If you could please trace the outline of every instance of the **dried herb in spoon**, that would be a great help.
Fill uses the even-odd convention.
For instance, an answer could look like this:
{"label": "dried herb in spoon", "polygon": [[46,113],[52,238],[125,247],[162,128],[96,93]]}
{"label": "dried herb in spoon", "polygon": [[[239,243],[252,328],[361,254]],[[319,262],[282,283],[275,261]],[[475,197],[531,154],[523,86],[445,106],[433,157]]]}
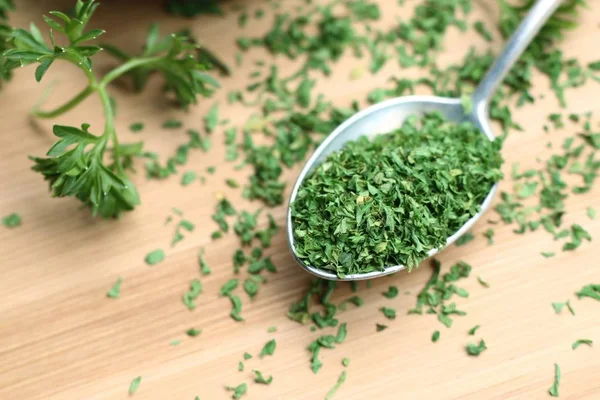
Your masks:
{"label": "dried herb in spoon", "polygon": [[400,129],[393,132],[374,136],[371,140],[364,136],[355,141],[347,143],[344,148],[331,154],[305,179],[292,206],[292,215],[296,253],[305,263],[318,268],[333,271],[340,277],[383,270],[387,266],[404,265],[410,270],[426,258],[430,250],[444,247],[447,239],[480,210],[480,206],[495,182],[502,178],[501,167],[500,140],[490,141],[470,123],[459,124],[446,121],[440,113],[431,113],[420,119],[415,116],[408,118]]}

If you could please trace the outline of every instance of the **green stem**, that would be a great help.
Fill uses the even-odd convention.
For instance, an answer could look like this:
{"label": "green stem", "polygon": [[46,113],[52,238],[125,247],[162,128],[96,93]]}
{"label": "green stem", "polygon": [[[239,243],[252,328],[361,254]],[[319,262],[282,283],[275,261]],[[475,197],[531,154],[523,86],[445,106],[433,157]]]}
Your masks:
{"label": "green stem", "polygon": [[89,95],[93,93],[95,89],[90,85],[89,85],[74,97],[66,103],[62,105],[55,109],[48,111],[41,111],[37,107],[32,110],[32,115],[39,118],[53,118],[66,112],[70,110],[79,104],[86,99]]}
{"label": "green stem", "polygon": [[98,95],[99,95],[104,109],[105,117],[105,126],[103,139],[108,142],[108,136],[112,137],[115,163],[118,171],[121,175],[125,175],[120,154],[120,148],[118,138],[116,132],[114,120],[114,111],[107,91],[105,87],[100,84],[97,89]]}
{"label": "green stem", "polygon": [[146,58],[139,58],[131,59],[118,67],[114,69],[104,76],[104,78],[100,81],[99,86],[104,87],[114,80],[128,72],[133,69],[143,66],[149,65],[161,60],[162,60],[162,57],[150,57]]}

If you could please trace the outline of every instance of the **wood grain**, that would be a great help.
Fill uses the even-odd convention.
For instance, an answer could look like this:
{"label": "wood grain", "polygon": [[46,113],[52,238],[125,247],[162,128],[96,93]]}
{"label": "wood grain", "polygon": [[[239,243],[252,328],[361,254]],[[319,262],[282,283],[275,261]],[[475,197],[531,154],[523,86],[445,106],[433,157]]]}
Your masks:
{"label": "wood grain", "polygon": [[[185,170],[203,171],[208,166],[217,166],[217,174],[209,177],[206,185],[180,186],[178,176],[162,182],[146,180],[141,171],[135,177],[144,204],[118,221],[95,220],[72,199],[50,199],[45,182],[31,170],[27,155],[43,155],[53,141],[52,123],[76,125],[87,121],[98,129],[103,122],[97,99],[90,99],[74,111],[51,121],[31,121],[27,114],[51,82],[57,83],[46,107],[59,104],[86,82],[81,74],[64,64],[53,66],[42,84],[35,84],[32,67],[17,71],[12,82],[1,90],[0,103],[3,131],[0,137],[0,216],[16,211],[23,216],[23,225],[16,230],[0,229],[0,399],[125,399],[132,378],[143,376],[136,399],[227,399],[226,385],[249,384],[248,399],[322,399],[341,373],[341,359],[349,356],[348,378],[336,399],[545,399],[553,378],[553,363],[562,367],[561,399],[600,399],[600,304],[589,299],[577,301],[573,293],[586,284],[600,282],[597,241],[600,236],[600,218],[593,221],[584,216],[587,206],[600,207],[600,187],[585,195],[568,198],[565,222],[579,221],[596,240],[571,253],[561,253],[558,244],[543,232],[518,236],[509,225],[496,227],[496,245],[488,246],[481,234],[486,224],[476,226],[477,240],[469,246],[449,248],[439,256],[445,268],[460,259],[474,265],[473,278],[464,283],[471,298],[457,302],[469,315],[456,319],[452,329],[443,328],[434,317],[405,315],[431,272],[426,264],[416,271],[374,281],[371,289],[359,286],[366,305],[341,313],[340,320],[348,323],[348,340],[336,349],[321,352],[324,366],[317,376],[310,371],[306,345],[320,334],[286,319],[287,307],[302,295],[310,278],[294,264],[281,232],[269,250],[278,269],[254,301],[244,300],[243,324],[229,319],[229,301],[217,295],[219,287],[232,276],[231,254],[238,245],[234,235],[212,243],[208,234],[215,228],[210,218],[218,192],[249,208],[260,206],[239,200],[238,191],[226,188],[223,179],[234,175],[243,180],[245,175],[224,162],[224,148],[220,134],[214,134],[214,148],[209,154],[193,153]],[[188,26],[232,65],[236,50],[233,39],[240,34],[234,15],[187,20],[166,16],[157,4],[108,1],[100,7],[93,25],[108,29],[104,39],[134,50],[142,43],[148,22],[160,21],[163,32]],[[201,117],[214,102],[210,99],[186,113],[172,110],[160,98],[161,82],[155,81],[143,94],[135,95],[116,87],[111,89],[118,102],[117,127],[125,143],[143,139],[147,148],[168,157],[186,139],[184,131],[165,131],[159,127],[169,116],[184,120],[187,127],[202,127]],[[556,149],[574,128],[544,134],[542,126],[548,113],[560,110],[545,78],[535,77],[536,104],[518,110],[515,117],[525,130],[511,134],[504,149],[507,172],[516,160],[524,167],[537,166],[536,158],[551,155],[545,144],[550,140]],[[384,83],[391,76],[417,76],[419,70],[400,71],[392,61],[377,75],[349,82],[349,70],[368,61],[348,58],[338,64],[331,79],[319,79],[317,89],[342,106]],[[588,62],[598,58],[600,6],[591,1],[579,28],[568,35],[562,44],[567,54]],[[224,115],[239,126],[255,110],[225,105],[226,91],[245,86],[254,59],[272,60],[267,54],[255,51],[232,78],[222,79],[223,87],[217,95]],[[205,289],[194,312],[187,311],[180,299],[191,279],[198,277],[197,252],[203,246],[214,273],[202,279]],[[12,23],[24,27],[32,20],[42,27],[41,14],[72,2],[20,1]],[[569,112],[600,111],[597,84],[591,83],[568,94]],[[174,249],[169,246],[174,226],[163,223],[173,207],[181,209],[198,228]],[[481,37],[450,32],[441,62],[457,61],[471,45],[485,47]],[[256,355],[270,338],[278,339],[275,356],[247,361],[244,373],[236,370],[244,350]],[[385,16],[383,25],[408,16],[414,1],[402,8],[394,1],[380,0]],[[473,17],[491,24],[498,19],[494,2],[477,1]],[[478,358],[467,357],[464,344],[483,337],[490,348]],[[146,252],[163,247],[168,253],[164,263],[149,268],[143,261]],[[571,300],[578,315],[555,315],[550,302]],[[120,275],[124,279],[120,300],[107,299],[104,295]],[[270,387],[252,383],[252,368],[275,377]],[[400,316],[394,321],[385,321],[378,309],[383,305],[397,307]],[[594,339],[596,347],[571,350],[571,343],[578,338]],[[266,30],[267,22],[251,20],[246,31],[258,34]],[[380,294],[393,283],[402,295],[390,301]],[[135,135],[127,130],[130,122],[144,121],[145,132]],[[185,332],[190,326],[204,329],[200,337],[187,338]],[[112,65],[110,58],[99,56],[96,64],[101,70]],[[351,295],[345,285],[335,293],[335,302]],[[284,207],[271,210],[279,223],[284,224]],[[435,345],[429,340],[433,331],[440,329],[442,338]],[[558,251],[555,258],[544,260],[539,251]],[[482,325],[474,339],[466,333],[475,324]],[[389,324],[389,329],[376,334],[376,322]],[[492,287],[481,287],[474,278],[481,275]],[[285,172],[290,183],[299,170]],[[263,2],[246,1],[252,10]],[[266,333],[271,324],[277,327],[277,333]],[[294,66],[282,62],[284,70]],[[178,338],[180,346],[169,344]]]}

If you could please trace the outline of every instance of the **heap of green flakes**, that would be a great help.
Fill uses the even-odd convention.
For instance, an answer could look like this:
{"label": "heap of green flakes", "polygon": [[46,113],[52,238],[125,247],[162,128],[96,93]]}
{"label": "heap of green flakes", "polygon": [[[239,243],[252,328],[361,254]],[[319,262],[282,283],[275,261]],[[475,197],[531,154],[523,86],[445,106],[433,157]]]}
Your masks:
{"label": "heap of green flakes", "polygon": [[500,168],[502,161],[500,140],[491,141],[470,123],[454,123],[446,121],[440,113],[433,113],[424,116],[421,120],[414,116],[407,119],[401,128],[393,132],[376,136],[371,140],[364,136],[347,144],[342,150],[332,153],[305,179],[292,206],[292,217],[296,252],[303,262],[317,268],[333,271],[340,277],[382,270],[387,266],[404,265],[410,270],[426,258],[429,250],[443,248],[447,239],[480,210],[480,206],[494,184],[503,177]]}

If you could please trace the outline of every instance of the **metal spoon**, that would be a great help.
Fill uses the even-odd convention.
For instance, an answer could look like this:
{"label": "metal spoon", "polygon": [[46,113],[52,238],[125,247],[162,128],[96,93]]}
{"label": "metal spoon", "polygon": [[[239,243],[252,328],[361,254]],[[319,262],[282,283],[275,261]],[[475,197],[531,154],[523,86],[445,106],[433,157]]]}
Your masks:
{"label": "metal spoon", "polygon": [[[321,278],[331,280],[350,281],[370,279],[394,273],[405,269],[404,265],[388,266],[382,271],[348,275],[340,279],[335,273],[317,268],[306,264],[297,256],[294,245],[293,227],[291,211],[291,206],[304,179],[329,154],[342,148],[346,142],[355,140],[370,133],[386,133],[399,128],[407,117],[411,115],[428,113],[434,111],[440,111],[448,120],[458,122],[469,120],[491,140],[495,139],[488,118],[488,104],[496,88],[547,20],[560,5],[562,0],[538,0],[524,19],[506,45],[502,53],[496,60],[472,95],[473,109],[471,113],[465,115],[460,99],[431,96],[406,96],[388,100],[362,110],[344,122],[331,133],[314,152],[300,173],[292,191],[287,216],[287,233],[289,246],[296,261],[307,271]],[[467,221],[460,229],[447,239],[446,246],[451,244],[470,229],[489,207],[497,190],[497,184],[492,187],[481,207],[480,212]],[[433,249],[428,253],[430,257],[442,249]]]}

